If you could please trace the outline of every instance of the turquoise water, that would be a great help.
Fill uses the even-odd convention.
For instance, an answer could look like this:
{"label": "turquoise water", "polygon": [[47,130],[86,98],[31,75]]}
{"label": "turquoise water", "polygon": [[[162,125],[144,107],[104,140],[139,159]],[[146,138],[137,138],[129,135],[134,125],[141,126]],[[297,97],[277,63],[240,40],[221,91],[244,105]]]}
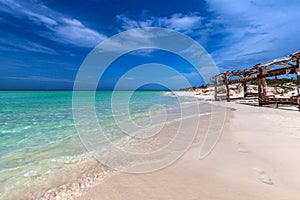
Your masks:
{"label": "turquoise water", "polygon": [[[89,152],[85,150],[76,131],[73,119],[72,110],[72,92],[68,91],[0,91],[0,199],[18,198],[11,194],[16,194],[25,190],[29,194],[28,188],[37,192],[36,197],[42,193],[61,183],[51,181],[54,176],[57,176],[66,169],[66,165],[71,166],[70,164],[79,163],[91,157],[93,152]],[[167,108],[176,105],[177,99],[164,96],[164,92],[158,91],[138,91],[133,94],[129,102],[130,117],[139,121],[139,118],[142,125],[150,114],[148,109],[153,108],[158,110],[161,108]],[[98,91],[95,96],[95,107],[98,120],[104,131],[110,134],[114,138],[121,137],[120,130],[115,123],[111,108],[111,92],[102,92]],[[122,109],[127,107],[125,105],[115,113],[120,118],[124,117],[124,121],[127,117]],[[117,98],[122,99],[128,92],[117,92]],[[69,177],[65,175],[61,177],[61,181],[68,181]],[[29,198],[25,194],[24,199]]]}

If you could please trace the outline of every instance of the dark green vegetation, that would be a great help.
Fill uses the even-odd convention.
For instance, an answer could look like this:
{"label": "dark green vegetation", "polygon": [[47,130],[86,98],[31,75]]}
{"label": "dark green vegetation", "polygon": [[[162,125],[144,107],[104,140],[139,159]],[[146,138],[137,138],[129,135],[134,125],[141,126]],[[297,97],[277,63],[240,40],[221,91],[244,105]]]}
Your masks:
{"label": "dark green vegetation", "polygon": [[182,91],[193,91],[197,89],[205,89],[210,85],[208,84],[203,84],[198,87],[195,86],[187,88],[182,88],[178,90]]}
{"label": "dark green vegetation", "polygon": [[[270,86],[295,86],[297,83],[297,81],[292,78],[282,78],[278,79],[277,78],[273,79],[266,79],[267,85]],[[258,85],[258,81],[257,80],[253,80],[249,82],[251,83],[249,84],[254,85]]]}

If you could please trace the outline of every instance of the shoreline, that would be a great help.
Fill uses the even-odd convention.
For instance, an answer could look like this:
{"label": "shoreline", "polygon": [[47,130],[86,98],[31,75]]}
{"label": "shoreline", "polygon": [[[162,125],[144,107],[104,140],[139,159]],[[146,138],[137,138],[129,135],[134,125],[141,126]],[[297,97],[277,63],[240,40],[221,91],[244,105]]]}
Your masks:
{"label": "shoreline", "polygon": [[[2,92],[2,101],[5,105],[2,109],[3,113],[0,117],[4,126],[1,132],[4,137],[2,141],[4,151],[2,152],[1,175],[0,199],[19,199],[21,195],[25,199],[37,199],[42,198],[45,194],[59,198],[57,191],[60,190],[69,194],[74,190],[76,194],[80,194],[85,191],[87,187],[101,181],[102,176],[106,176],[109,169],[101,169],[101,165],[97,166],[98,163],[91,157],[103,149],[87,152],[84,148],[73,125],[71,104],[72,94],[71,92],[46,93],[42,92],[33,92],[29,94],[26,92],[14,92],[8,95]],[[157,102],[165,103],[170,102],[167,97],[163,97],[161,92],[150,92],[148,93],[137,93],[141,101],[136,100],[137,104],[136,109],[141,103],[146,107],[134,110],[134,117],[144,117],[144,110],[152,101],[156,106]],[[110,122],[111,115],[104,112],[102,115],[105,119],[103,123]],[[108,93],[97,93],[99,100],[107,97]],[[107,131],[111,130],[117,136],[118,132],[107,126]],[[148,104],[142,100],[145,96],[149,99]],[[32,95],[35,95],[35,100],[31,102]],[[16,140],[16,143],[10,143],[11,139]],[[109,105],[104,103],[104,107]],[[65,198],[69,199],[69,195]]]}
{"label": "shoreline", "polygon": [[[196,139],[188,151],[177,161],[171,166],[155,172],[137,175],[120,172],[106,179],[101,183],[90,189],[85,193],[75,199],[153,199],[249,199],[294,199],[298,199],[298,193],[300,186],[297,180],[300,180],[300,173],[297,167],[300,163],[298,156],[300,152],[300,127],[297,126],[300,117],[295,116],[293,112],[284,110],[271,109],[264,107],[249,106],[232,103],[225,103],[231,109],[220,140],[211,154],[203,160],[199,160],[199,150],[201,142],[201,134]],[[216,105],[220,104],[217,102],[208,102]]]}
{"label": "shoreline", "polygon": [[[110,155],[110,150],[107,152],[103,152],[103,156],[92,158],[83,162],[79,165],[85,166],[92,169],[93,167],[101,170],[90,170],[93,172],[86,171],[82,174],[78,174],[80,175],[77,179],[69,183],[61,185],[57,187],[51,189],[44,193],[39,199],[71,199],[79,197],[95,187],[99,186],[104,181],[115,175],[120,173],[115,170],[105,166],[105,164],[101,164],[98,160],[105,159],[106,155]],[[124,148],[128,150],[132,150],[131,146],[135,146],[138,144],[129,140],[125,139],[124,141],[119,144],[121,148]],[[122,160],[123,164],[128,167],[131,165],[137,165],[142,162],[149,162],[149,160],[142,160],[135,163],[129,160]],[[180,103],[184,107],[196,106],[195,102],[191,102],[188,100],[184,100],[184,103]],[[156,144],[155,139],[151,138],[147,143],[149,144],[147,148],[153,148]],[[180,122],[182,120],[178,120],[176,116],[175,118],[168,121],[167,120],[167,124],[172,123],[170,124],[175,124]],[[203,113],[199,115],[202,115],[204,117],[208,116],[208,113]],[[168,109],[172,114],[173,107],[172,109]],[[187,118],[195,117],[187,115]],[[172,135],[173,133],[169,131],[168,134]],[[116,159],[119,156],[116,152]],[[121,161],[122,159],[120,156],[119,158]],[[119,167],[124,167],[123,165]]]}
{"label": "shoreline", "polygon": [[[280,159],[276,158],[272,153],[279,150],[273,149],[269,152],[269,148],[279,147],[285,152],[290,151],[288,156],[281,155],[289,165],[297,166],[300,162],[295,155],[300,153],[297,141],[300,137],[300,127],[298,128],[297,123],[300,119],[295,113],[291,112],[292,108],[274,109],[263,107],[242,105],[235,102],[213,101],[212,95],[200,95],[193,92],[178,91],[164,93],[164,96],[179,97],[183,108],[187,108],[184,116],[179,116],[179,110],[170,109],[171,118],[166,121],[167,128],[163,131],[165,136],[159,139],[151,136],[144,144],[137,141],[125,140],[119,144],[121,148],[130,151],[135,150],[156,151],[158,147],[171,141],[176,129],[181,126],[179,122],[184,121],[183,127],[188,133],[192,131],[191,127],[200,120],[201,125],[193,143],[176,162],[161,169],[146,173],[138,174],[124,173],[101,164],[97,159],[111,160],[111,154],[116,161],[117,166],[124,170],[136,166],[152,166],[158,159],[129,158],[123,159],[122,155],[108,151],[103,158],[91,152],[83,154],[85,159],[78,158],[79,162],[74,161],[72,156],[69,161],[64,161],[65,165],[60,174],[67,174],[57,181],[57,177],[51,177],[49,183],[57,186],[49,187],[31,188],[33,192],[26,197],[34,199],[98,199],[99,195],[104,199],[127,199],[149,199],[197,199],[201,198],[216,199],[233,199],[238,197],[224,191],[218,191],[227,194],[223,197],[206,196],[206,189],[213,194],[213,187],[222,187],[228,185],[234,193],[245,192],[246,199],[261,198],[263,196],[251,196],[250,190],[244,188],[250,187],[253,192],[261,192],[256,182],[277,188],[273,191],[264,191],[269,193],[270,199],[274,199],[282,193],[294,199],[293,193],[300,188],[296,180],[300,179],[300,175],[296,174],[285,176],[284,171],[297,171],[296,167],[285,166],[287,169],[281,169],[278,178],[273,168],[279,169],[282,164]],[[221,137],[214,150],[204,159],[200,159],[200,149],[214,111],[227,106],[226,124]],[[40,181],[40,175],[29,170],[25,175],[27,179]],[[251,162],[245,158],[241,159],[236,154],[252,156],[252,152],[256,152],[256,157],[250,158]],[[284,131],[297,140],[292,142],[285,134],[278,134]],[[242,163],[256,164],[246,170]],[[167,191],[163,191],[158,185],[167,185]],[[275,162],[274,166],[267,165],[270,159]],[[11,199],[18,199],[18,194],[12,194]],[[138,131],[134,137],[140,134],[147,136],[142,132]],[[288,179],[294,179],[293,183],[287,186],[286,183],[292,182]],[[291,149],[284,149],[284,145],[293,147]],[[158,122],[163,118],[153,117]],[[183,190],[182,194],[173,191]],[[270,143],[273,139],[275,134],[275,143]],[[229,164],[233,154],[235,158]],[[264,139],[256,142],[256,138]],[[59,157],[57,162],[63,160]],[[185,185],[192,186],[187,189]],[[206,182],[211,183],[206,187]],[[283,152],[277,152],[278,156]],[[90,155],[96,155],[96,159]],[[224,164],[224,168],[218,168]],[[199,189],[204,186],[205,190]],[[174,146],[176,152],[178,147]],[[161,193],[162,195],[151,195]],[[187,133],[182,139],[188,136]],[[262,156],[265,162],[261,161]],[[294,188],[289,193],[290,188]],[[190,191],[185,194],[185,190]]]}

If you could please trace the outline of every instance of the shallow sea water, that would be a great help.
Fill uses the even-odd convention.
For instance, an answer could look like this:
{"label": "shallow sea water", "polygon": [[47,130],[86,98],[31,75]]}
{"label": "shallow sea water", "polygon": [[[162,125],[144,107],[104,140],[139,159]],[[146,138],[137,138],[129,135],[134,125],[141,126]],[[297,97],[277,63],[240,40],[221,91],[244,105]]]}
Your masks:
{"label": "shallow sea water", "polygon": [[[81,179],[86,179],[85,184],[92,185],[101,180],[108,175],[111,170],[95,161],[92,157],[106,150],[105,146],[101,147],[101,151],[94,151],[85,148],[80,139],[75,127],[72,111],[72,91],[0,91],[0,199],[34,199],[39,198],[48,191],[47,195],[56,195],[50,191],[64,190],[66,193],[69,189],[79,193],[84,191],[88,185],[83,185],[77,180]],[[121,105],[123,96],[129,95],[127,91],[123,91],[117,92],[116,99],[118,105],[118,98],[121,102],[117,109],[113,114],[111,108],[111,102],[112,92],[106,91],[97,91],[95,97],[95,108],[97,119],[103,131],[108,134],[111,139],[121,141],[125,137],[115,120],[116,114],[119,120],[127,121],[132,120],[140,126],[145,126],[149,124],[150,116],[166,108],[171,114],[168,120],[174,120],[180,111],[177,98],[165,96],[163,91],[138,91],[133,93],[128,104]],[[93,138],[93,130],[86,130],[87,136],[90,131]],[[129,107],[130,119],[125,111]],[[62,185],[66,186],[62,189]]]}

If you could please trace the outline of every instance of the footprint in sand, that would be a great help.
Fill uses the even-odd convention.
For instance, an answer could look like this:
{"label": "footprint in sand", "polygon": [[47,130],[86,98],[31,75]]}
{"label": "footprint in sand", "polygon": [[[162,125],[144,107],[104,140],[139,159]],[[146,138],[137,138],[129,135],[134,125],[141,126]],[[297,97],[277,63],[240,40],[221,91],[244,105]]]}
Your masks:
{"label": "footprint in sand", "polygon": [[295,133],[291,133],[292,136],[298,139],[300,138],[300,136],[299,132]]}
{"label": "footprint in sand", "polygon": [[273,185],[274,184],[271,178],[270,178],[266,175],[264,171],[258,168],[253,168],[253,170],[257,173],[258,177],[258,180],[262,182],[263,183],[270,185]]}
{"label": "footprint in sand", "polygon": [[238,151],[242,153],[248,153],[250,151],[247,149],[243,148],[239,148]]}
{"label": "footprint in sand", "polygon": [[249,153],[249,150],[243,147],[243,145],[239,142],[237,143],[238,147],[238,152],[243,153]]}

